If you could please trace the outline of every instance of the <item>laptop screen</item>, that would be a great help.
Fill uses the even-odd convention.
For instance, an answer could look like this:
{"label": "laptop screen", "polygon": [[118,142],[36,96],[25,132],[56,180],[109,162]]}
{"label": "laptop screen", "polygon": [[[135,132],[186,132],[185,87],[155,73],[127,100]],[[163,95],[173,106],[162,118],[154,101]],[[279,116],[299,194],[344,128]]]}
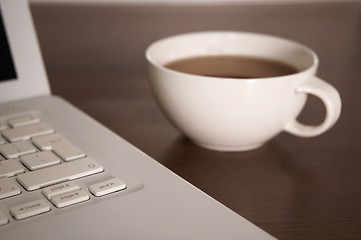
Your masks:
{"label": "laptop screen", "polygon": [[1,11],[0,14],[0,81],[11,80],[13,80],[17,78],[17,76],[14,64],[10,50],[7,37],[6,34],[5,29],[2,18]]}
{"label": "laptop screen", "polygon": [[0,0],[0,103],[2,103],[29,98],[43,96],[49,96],[51,92],[49,86],[38,42],[36,36],[29,5],[26,0]]}

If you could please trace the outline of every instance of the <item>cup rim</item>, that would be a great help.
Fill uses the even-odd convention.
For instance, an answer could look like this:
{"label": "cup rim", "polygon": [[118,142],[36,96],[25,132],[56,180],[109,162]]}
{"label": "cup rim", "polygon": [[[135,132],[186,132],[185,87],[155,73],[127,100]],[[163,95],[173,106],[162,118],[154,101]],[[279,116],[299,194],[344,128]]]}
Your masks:
{"label": "cup rim", "polygon": [[[155,41],[148,46],[145,52],[145,55],[148,62],[149,63],[158,68],[169,73],[176,74],[181,76],[185,76],[202,79],[224,80],[235,81],[239,81],[239,80],[252,82],[267,79],[282,79],[302,75],[314,70],[319,65],[319,59],[316,53],[310,48],[305,45],[293,40],[273,35],[266,34],[262,33],[243,31],[215,30],[217,31],[204,31],[190,32],[182,33],[162,38]],[[214,35],[216,34],[220,34],[224,35],[228,34],[245,35],[251,35],[260,37],[264,37],[277,40],[286,41],[294,45],[304,49],[309,52],[309,53],[312,58],[312,64],[306,68],[298,72],[291,74],[279,76],[271,77],[245,78],[229,78],[225,77],[205,76],[194,74],[186,73],[170,69],[155,61],[154,60],[151,55],[150,52],[152,48],[162,43],[173,39],[185,37],[189,37],[197,35]]]}

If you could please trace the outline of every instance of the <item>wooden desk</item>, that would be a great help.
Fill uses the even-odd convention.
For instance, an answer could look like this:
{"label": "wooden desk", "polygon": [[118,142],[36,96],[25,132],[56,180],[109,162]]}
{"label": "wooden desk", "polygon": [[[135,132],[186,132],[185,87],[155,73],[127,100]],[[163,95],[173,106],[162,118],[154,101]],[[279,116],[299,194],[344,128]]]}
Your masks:
{"label": "wooden desk", "polygon": [[[361,96],[361,2],[324,4],[319,3],[288,5],[190,6],[150,6],[92,5],[74,5],[32,4],[32,10],[53,92],[62,96],[158,161],[202,190],[273,235],[281,239],[361,239]],[[148,83],[144,53],[147,46],[155,40],[173,34],[203,30],[234,30],[258,32],[282,36],[308,45],[318,53],[321,63],[318,76],[329,82],[339,90],[343,103],[341,118],[331,130],[321,136],[313,138],[299,138],[283,133],[258,150],[240,153],[223,153],[206,150],[192,144],[167,122],[153,100]],[[317,124],[323,119],[324,109],[319,100],[311,97],[300,119],[306,123]]]}

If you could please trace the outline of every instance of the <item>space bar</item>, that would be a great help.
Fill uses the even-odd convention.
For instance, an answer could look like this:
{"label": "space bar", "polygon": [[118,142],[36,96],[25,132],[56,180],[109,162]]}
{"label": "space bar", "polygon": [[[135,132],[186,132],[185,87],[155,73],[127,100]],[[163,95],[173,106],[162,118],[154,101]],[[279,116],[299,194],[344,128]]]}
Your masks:
{"label": "space bar", "polygon": [[66,163],[38,170],[33,172],[28,172],[17,176],[17,180],[26,190],[31,191],[61,182],[75,179],[101,172],[104,170],[102,166],[92,159],[88,157]]}

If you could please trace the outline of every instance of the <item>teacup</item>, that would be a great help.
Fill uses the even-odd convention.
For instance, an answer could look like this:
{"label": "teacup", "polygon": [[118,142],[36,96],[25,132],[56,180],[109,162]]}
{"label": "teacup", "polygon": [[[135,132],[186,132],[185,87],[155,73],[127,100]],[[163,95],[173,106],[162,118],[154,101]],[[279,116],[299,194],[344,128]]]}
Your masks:
{"label": "teacup", "polygon": [[[293,41],[273,36],[243,32],[220,31],[216,32],[204,32],[183,34],[162,39],[150,45],[146,51],[151,86],[156,100],[163,112],[170,122],[196,144],[209,149],[221,151],[244,151],[257,148],[283,131],[302,137],[313,137],[321,134],[333,126],[339,117],[341,110],[341,100],[338,92],[333,86],[315,76],[319,61],[315,53],[307,47]],[[241,58],[252,61],[262,61],[285,65],[294,69],[290,72],[272,74],[258,75],[259,70],[252,70],[255,76],[230,76],[222,68],[231,64],[225,63],[219,72],[214,75],[195,71],[175,70],[170,67],[174,63],[180,65],[185,63],[198,64],[198,59],[208,59],[213,58],[217,59],[232,58]],[[316,126],[306,125],[299,122],[297,118],[305,105],[308,93],[318,97],[324,104],[326,111],[326,115],[322,123]],[[213,70],[219,67],[210,65],[205,68]],[[252,68],[247,66],[245,72]]]}

